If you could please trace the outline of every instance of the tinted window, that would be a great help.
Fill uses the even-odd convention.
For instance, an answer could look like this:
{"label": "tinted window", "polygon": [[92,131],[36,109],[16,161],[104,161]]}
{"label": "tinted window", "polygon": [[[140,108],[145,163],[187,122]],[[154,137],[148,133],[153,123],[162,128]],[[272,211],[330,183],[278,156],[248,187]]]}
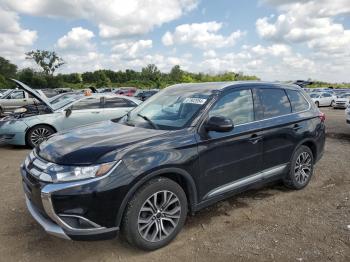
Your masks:
{"label": "tinted window", "polygon": [[132,102],[128,100],[121,98],[105,98],[105,108],[112,108],[129,107],[134,107],[137,105]]}
{"label": "tinted window", "polygon": [[226,95],[219,99],[215,105],[209,113],[209,116],[223,116],[231,119],[235,125],[246,123],[254,121],[254,109],[252,95],[251,90],[241,90],[239,91],[234,91]]}
{"label": "tinted window", "polygon": [[77,110],[92,109],[96,109],[101,108],[101,105],[100,98],[88,98],[83,100],[82,100],[78,102],[73,105],[73,110]]}
{"label": "tinted window", "polygon": [[298,112],[306,110],[309,108],[309,104],[308,102],[300,92],[293,90],[286,90],[286,91],[292,107],[292,111],[294,112]]}
{"label": "tinted window", "polygon": [[262,103],[263,111],[263,117],[264,119],[283,115],[290,113],[291,113],[291,106],[284,90],[282,89],[273,88],[273,89],[268,88],[266,89],[260,89],[259,92],[260,98]]}
{"label": "tinted window", "polygon": [[326,93],[325,93],[321,96],[326,97],[331,97],[333,95]]}

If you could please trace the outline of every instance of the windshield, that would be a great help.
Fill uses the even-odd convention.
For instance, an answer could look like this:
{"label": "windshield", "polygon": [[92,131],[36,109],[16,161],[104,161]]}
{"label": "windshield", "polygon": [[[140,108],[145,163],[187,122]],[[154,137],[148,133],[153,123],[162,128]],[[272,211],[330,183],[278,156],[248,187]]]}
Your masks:
{"label": "windshield", "polygon": [[211,93],[209,92],[201,92],[198,90],[186,90],[185,87],[178,86],[176,87],[169,87],[160,92],[159,92],[150,98],[133,110],[126,116],[120,122],[130,125],[151,128],[157,128],[165,130],[179,129],[185,127],[185,126],[203,106],[207,101]]}
{"label": "windshield", "polygon": [[319,94],[310,94],[310,97],[313,98],[318,98],[319,96]]}
{"label": "windshield", "polygon": [[5,91],[2,95],[4,97],[11,93],[13,90],[9,90]]}
{"label": "windshield", "polygon": [[347,93],[339,95],[339,98],[350,98],[350,93]]}

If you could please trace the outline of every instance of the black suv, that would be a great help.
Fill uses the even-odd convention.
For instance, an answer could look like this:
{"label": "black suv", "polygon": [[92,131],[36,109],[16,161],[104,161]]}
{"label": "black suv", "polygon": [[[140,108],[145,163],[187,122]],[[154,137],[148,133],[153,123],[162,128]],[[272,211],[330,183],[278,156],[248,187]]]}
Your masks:
{"label": "black suv", "polygon": [[130,243],[143,249],[152,250],[166,245],[176,236],[183,226],[187,215],[218,201],[262,183],[282,179],[287,187],[294,189],[302,189],[308,184],[313,173],[314,164],[322,157],[325,141],[324,116],[300,87],[274,83],[252,82],[223,82],[215,83],[182,84],[171,86],[153,96],[121,119],[90,125],[54,135],[31,152],[21,167],[21,172],[28,210],[48,233],[68,239],[79,240],[114,238],[119,228]]}

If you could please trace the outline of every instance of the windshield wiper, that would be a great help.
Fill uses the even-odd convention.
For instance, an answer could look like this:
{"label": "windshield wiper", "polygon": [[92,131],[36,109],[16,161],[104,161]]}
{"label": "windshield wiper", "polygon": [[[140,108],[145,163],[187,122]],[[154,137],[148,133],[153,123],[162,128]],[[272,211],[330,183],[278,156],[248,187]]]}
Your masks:
{"label": "windshield wiper", "polygon": [[142,115],[138,113],[137,116],[141,117],[142,118],[146,121],[155,129],[159,129],[159,127],[151,120],[146,116]]}

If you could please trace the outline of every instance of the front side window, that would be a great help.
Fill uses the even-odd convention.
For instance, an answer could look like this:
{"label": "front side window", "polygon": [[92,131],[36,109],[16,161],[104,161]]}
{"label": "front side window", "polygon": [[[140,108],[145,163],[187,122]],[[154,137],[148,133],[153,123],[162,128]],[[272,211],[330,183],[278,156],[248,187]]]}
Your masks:
{"label": "front side window", "polygon": [[209,117],[214,116],[222,116],[231,119],[235,125],[247,123],[254,121],[254,106],[253,102],[252,93],[250,89],[248,90],[241,90],[233,91],[221,97],[210,111],[209,113]]}
{"label": "front side window", "polygon": [[287,96],[284,90],[283,89],[273,88],[263,88],[258,91],[260,99],[262,104],[263,112],[263,118],[265,119],[279,116],[284,115],[291,113],[291,106]]}
{"label": "front side window", "polygon": [[325,93],[321,96],[326,97],[332,97],[332,95],[327,93]]}
{"label": "front side window", "polygon": [[292,107],[292,111],[295,112],[300,112],[308,109],[309,107],[309,103],[301,93],[301,92],[294,90],[286,90],[286,91]]}
{"label": "front side window", "polygon": [[72,108],[74,110],[78,110],[93,109],[97,109],[102,108],[101,104],[101,100],[100,98],[96,98],[90,97],[92,98],[87,98],[80,101],[74,104]]}

